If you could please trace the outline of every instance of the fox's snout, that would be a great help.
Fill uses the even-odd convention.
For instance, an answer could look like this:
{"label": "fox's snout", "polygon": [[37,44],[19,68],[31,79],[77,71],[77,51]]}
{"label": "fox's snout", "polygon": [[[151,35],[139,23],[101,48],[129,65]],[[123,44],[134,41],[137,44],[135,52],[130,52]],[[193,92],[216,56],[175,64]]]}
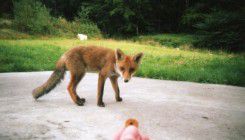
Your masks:
{"label": "fox's snout", "polygon": [[129,82],[130,78],[131,79],[132,76],[133,75],[128,72],[126,70],[122,75],[125,83]]}
{"label": "fox's snout", "polygon": [[129,82],[131,78],[127,78],[129,79],[124,79],[125,84],[126,83]]}

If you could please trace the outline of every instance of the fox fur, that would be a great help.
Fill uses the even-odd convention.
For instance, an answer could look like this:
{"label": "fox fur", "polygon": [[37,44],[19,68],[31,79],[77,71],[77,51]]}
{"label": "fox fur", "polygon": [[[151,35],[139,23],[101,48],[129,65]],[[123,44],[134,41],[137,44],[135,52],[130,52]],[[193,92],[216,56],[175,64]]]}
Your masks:
{"label": "fox fur", "polygon": [[56,64],[55,70],[46,82],[40,86],[33,90],[32,95],[36,100],[42,96],[50,92],[54,88],[55,88],[57,84],[61,82],[64,77],[66,70],[69,70],[71,75],[71,79],[67,89],[73,101],[79,106],[84,105],[86,99],[78,97],[76,90],[78,84],[84,76],[87,71],[95,71],[99,73],[98,85],[97,98],[97,106],[104,107],[105,105],[103,101],[103,93],[105,81],[108,77],[110,80],[113,88],[115,92],[116,101],[122,101],[117,80],[119,76],[123,76],[124,82],[128,82],[139,67],[140,63],[143,53],[139,53],[134,56],[125,55],[120,49],[113,50],[108,48],[92,46],[87,47],[79,46],[81,47],[76,47],[69,50],[63,54]]}

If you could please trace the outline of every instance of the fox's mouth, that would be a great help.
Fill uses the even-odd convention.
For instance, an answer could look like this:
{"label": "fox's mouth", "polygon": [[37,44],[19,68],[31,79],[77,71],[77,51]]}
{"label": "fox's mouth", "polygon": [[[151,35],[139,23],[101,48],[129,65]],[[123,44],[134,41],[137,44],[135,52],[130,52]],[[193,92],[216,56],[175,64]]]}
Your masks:
{"label": "fox's mouth", "polygon": [[124,78],[123,76],[123,80],[126,84],[127,83],[130,81],[131,77],[129,78]]}

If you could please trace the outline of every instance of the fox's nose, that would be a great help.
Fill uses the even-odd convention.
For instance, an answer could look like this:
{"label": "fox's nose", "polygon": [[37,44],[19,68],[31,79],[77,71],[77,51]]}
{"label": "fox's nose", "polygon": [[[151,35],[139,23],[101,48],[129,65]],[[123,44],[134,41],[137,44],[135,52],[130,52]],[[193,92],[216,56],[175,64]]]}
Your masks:
{"label": "fox's nose", "polygon": [[126,83],[130,80],[127,79],[125,79],[124,82]]}

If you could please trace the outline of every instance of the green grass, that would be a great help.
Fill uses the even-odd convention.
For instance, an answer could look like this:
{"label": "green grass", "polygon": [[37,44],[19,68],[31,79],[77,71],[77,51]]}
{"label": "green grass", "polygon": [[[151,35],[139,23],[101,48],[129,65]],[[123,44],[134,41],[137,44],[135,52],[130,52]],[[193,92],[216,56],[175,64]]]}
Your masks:
{"label": "green grass", "polygon": [[27,34],[23,33],[10,29],[0,29],[0,39],[22,39],[31,38],[31,36]]}
{"label": "green grass", "polygon": [[44,40],[31,39],[27,40],[0,40],[0,72],[36,71],[51,70],[55,67],[55,63],[66,50],[72,47],[80,45],[95,45],[108,47],[113,49],[120,48],[127,53],[132,54],[139,52],[144,52],[144,57],[141,66],[136,76],[160,79],[190,81],[205,83],[213,83],[245,86],[245,58],[244,54],[235,54],[220,52],[213,52],[202,50],[185,50],[147,45],[126,41],[104,40],[91,40],[82,42],[75,39],[52,39]]}
{"label": "green grass", "polygon": [[133,40],[137,42],[144,43],[142,44],[157,45],[170,47],[177,48],[177,47],[184,48],[190,48],[196,40],[196,37],[194,35],[184,34],[159,34],[155,35],[143,35],[138,37],[134,37]]}

